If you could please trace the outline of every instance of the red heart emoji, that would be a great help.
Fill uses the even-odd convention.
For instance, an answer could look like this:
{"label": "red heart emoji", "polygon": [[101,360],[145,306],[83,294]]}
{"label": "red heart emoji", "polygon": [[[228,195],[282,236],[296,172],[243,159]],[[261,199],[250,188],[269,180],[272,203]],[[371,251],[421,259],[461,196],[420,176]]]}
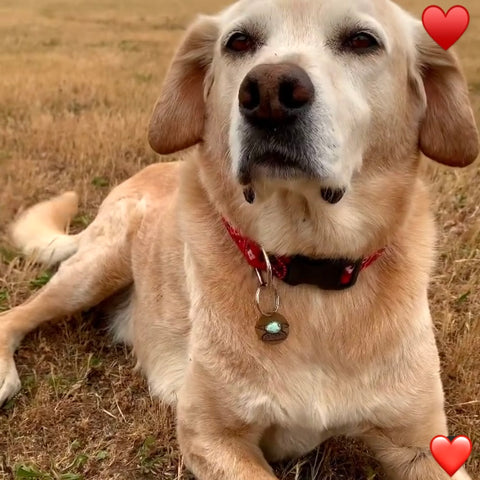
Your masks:
{"label": "red heart emoji", "polygon": [[470,18],[468,10],[462,6],[455,6],[449,9],[446,15],[439,6],[432,5],[425,9],[422,16],[422,21],[426,30],[436,43],[440,45],[443,49],[448,50],[464,33],[468,26]]}
{"label": "red heart emoji", "polygon": [[445,436],[440,435],[433,438],[430,444],[430,449],[434,458],[437,462],[445,471],[448,475],[453,476],[456,471],[466,462],[472,450],[472,443],[468,437],[464,436],[457,436],[451,441]]}

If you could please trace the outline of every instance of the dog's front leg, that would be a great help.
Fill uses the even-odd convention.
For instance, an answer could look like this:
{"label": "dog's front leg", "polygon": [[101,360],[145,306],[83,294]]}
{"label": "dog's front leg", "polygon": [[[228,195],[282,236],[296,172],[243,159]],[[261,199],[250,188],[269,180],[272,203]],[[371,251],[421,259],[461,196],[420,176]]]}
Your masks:
{"label": "dog's front leg", "polygon": [[191,365],[183,387],[179,394],[177,409],[177,434],[186,467],[200,480],[273,480],[277,478],[265,459],[259,445],[260,438],[263,430],[259,425],[250,425],[238,418],[229,405],[231,399],[224,395],[221,389],[208,381],[206,376],[202,374],[199,366]]}
{"label": "dog's front leg", "polygon": [[372,448],[388,474],[388,479],[395,480],[471,480],[471,478],[463,467],[451,477],[442,469],[434,459],[429,448],[431,439],[438,435],[447,435],[446,417],[442,406],[437,404],[424,414],[421,419],[414,423],[408,424],[395,428],[374,428],[362,435],[363,440]]}

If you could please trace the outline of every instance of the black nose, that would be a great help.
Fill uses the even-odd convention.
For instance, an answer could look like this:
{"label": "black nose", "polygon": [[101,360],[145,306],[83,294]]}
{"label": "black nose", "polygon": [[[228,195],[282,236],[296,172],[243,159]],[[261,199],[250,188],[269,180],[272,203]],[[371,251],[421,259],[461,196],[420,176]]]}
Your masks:
{"label": "black nose", "polygon": [[313,102],[315,89],[307,73],[298,65],[286,64],[260,64],[250,71],[241,84],[239,92],[239,105],[241,113],[251,123],[258,127],[265,128],[273,128],[296,119]]}

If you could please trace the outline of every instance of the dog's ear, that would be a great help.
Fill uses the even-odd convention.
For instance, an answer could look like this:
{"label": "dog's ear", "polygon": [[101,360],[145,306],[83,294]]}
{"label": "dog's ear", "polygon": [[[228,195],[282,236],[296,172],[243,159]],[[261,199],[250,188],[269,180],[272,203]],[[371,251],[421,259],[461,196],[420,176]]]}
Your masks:
{"label": "dog's ear", "polygon": [[426,103],[426,109],[421,123],[419,143],[420,148],[426,156],[440,163],[451,166],[462,167],[469,165],[475,160],[479,152],[479,142],[478,133],[468,93],[468,87],[456,56],[451,50],[446,51],[436,44],[426,33],[423,28],[417,43],[417,62],[416,69],[420,74],[420,85],[421,95]]}
{"label": "dog's ear", "polygon": [[169,154],[193,146],[201,140],[203,134],[205,110],[204,89],[204,81],[213,59],[214,47],[218,34],[218,27],[214,17],[200,16],[189,28],[170,66],[165,79],[161,94],[154,108],[150,122],[148,136],[150,146],[159,154]]}

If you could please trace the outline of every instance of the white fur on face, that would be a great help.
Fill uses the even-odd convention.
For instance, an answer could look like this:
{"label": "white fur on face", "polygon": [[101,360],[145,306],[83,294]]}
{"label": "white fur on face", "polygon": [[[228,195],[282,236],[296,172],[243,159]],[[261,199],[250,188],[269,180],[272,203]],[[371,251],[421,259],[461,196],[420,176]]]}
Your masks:
{"label": "white fur on face", "polygon": [[[315,88],[315,100],[304,122],[302,148],[314,176],[310,180],[323,186],[348,187],[354,173],[361,168],[365,152],[373,140],[383,135],[370,131],[373,119],[391,119],[399,99],[391,59],[392,39],[384,20],[385,12],[376,7],[376,3],[362,0],[280,0],[248,1],[242,0],[219,15],[221,30],[213,65],[215,81],[212,90],[216,100],[216,113],[218,122],[229,130],[228,147],[230,152],[232,175],[238,179],[242,157],[247,141],[245,131],[249,129],[239,110],[238,93],[242,81],[255,66],[263,64],[293,63],[306,70]],[[363,55],[341,51],[337,42],[344,32],[365,31],[373,32],[383,46],[377,53]],[[224,55],[222,46],[229,34],[235,30],[258,31],[263,40],[256,52],[235,56]],[[293,182],[288,178],[280,181],[284,187],[295,189],[301,182]],[[379,3],[382,10],[396,8],[389,1]],[[397,14],[398,23],[406,23],[411,18]],[[264,185],[270,178],[257,178]],[[413,51],[413,41],[408,47]],[[276,179],[272,186],[280,182]],[[403,28],[395,25],[396,30]]]}

